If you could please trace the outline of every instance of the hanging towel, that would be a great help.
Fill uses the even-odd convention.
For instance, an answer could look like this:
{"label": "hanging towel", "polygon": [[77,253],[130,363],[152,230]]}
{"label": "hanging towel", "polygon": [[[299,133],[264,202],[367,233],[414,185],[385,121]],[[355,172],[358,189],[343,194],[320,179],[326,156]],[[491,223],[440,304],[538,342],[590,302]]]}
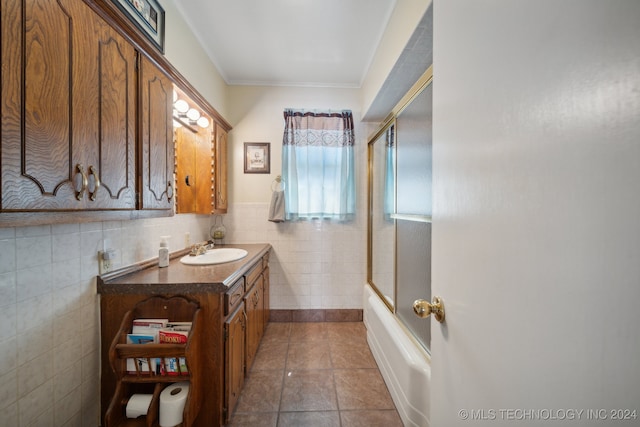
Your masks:
{"label": "hanging towel", "polygon": [[285,206],[284,191],[272,191],[272,197],[269,209],[269,214],[268,221],[275,222],[285,222]]}

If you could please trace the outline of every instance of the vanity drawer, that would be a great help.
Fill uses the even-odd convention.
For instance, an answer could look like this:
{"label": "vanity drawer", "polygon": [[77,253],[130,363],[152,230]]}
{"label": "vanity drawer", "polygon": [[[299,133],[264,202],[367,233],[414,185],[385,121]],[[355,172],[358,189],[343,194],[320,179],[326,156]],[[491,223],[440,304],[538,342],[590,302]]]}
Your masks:
{"label": "vanity drawer", "polygon": [[232,312],[235,308],[237,306],[242,302],[244,294],[244,285],[245,279],[242,277],[232,285],[225,295],[225,305],[224,314],[227,315]]}
{"label": "vanity drawer", "polygon": [[260,275],[263,269],[261,260],[255,264],[245,275],[246,282],[245,286],[247,291],[250,288]]}

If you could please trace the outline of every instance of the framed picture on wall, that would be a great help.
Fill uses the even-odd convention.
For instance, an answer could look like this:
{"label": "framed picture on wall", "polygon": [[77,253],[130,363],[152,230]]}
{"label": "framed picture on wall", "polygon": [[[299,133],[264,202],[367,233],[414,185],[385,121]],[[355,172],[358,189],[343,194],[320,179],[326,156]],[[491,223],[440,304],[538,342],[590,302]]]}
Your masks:
{"label": "framed picture on wall", "polygon": [[156,0],[112,0],[118,7],[141,32],[164,54],[165,18],[165,14],[164,10]]}
{"label": "framed picture on wall", "polygon": [[246,142],[244,144],[244,173],[261,173],[270,174],[270,143]]}

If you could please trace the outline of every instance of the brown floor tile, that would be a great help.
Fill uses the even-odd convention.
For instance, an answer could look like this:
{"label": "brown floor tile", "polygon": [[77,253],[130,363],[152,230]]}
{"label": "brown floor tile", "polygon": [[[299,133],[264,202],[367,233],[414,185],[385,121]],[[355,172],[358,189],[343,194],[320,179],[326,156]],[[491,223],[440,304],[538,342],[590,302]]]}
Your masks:
{"label": "brown floor tile", "polygon": [[282,387],[283,371],[276,370],[272,371],[258,371],[252,370],[245,380],[236,409],[235,413],[266,412],[277,412],[279,408]]}
{"label": "brown floor tile", "polygon": [[228,426],[239,427],[277,427],[278,412],[273,412],[271,413],[244,413],[240,414],[236,413],[232,418]]}
{"label": "brown floor tile", "polygon": [[262,341],[258,351],[256,354],[251,371],[268,370],[284,370],[288,352],[289,344],[287,341]]}
{"label": "brown floor tile", "polygon": [[269,322],[263,335],[262,342],[281,341],[288,342],[290,337],[291,323],[279,323]]}
{"label": "brown floor tile", "polygon": [[322,412],[281,412],[278,421],[278,427],[340,427],[340,417],[338,411],[324,411]]}
{"label": "brown floor tile", "polygon": [[229,426],[274,427],[279,426],[322,427],[361,427],[401,427],[402,423],[369,348],[366,338],[366,329],[362,322],[330,322],[278,323],[270,322],[267,327],[251,370],[248,374],[235,411]]}
{"label": "brown floor tile", "polygon": [[327,331],[327,336],[329,340],[333,342],[337,341],[342,342],[361,342],[366,343],[366,329],[362,322],[328,322],[325,327]]}
{"label": "brown floor tile", "polygon": [[333,378],[331,371],[323,370],[306,370],[290,371],[286,370],[280,406],[280,410],[285,412],[296,411],[317,411],[338,410],[335,388]]}
{"label": "brown floor tile", "polygon": [[355,340],[353,342],[335,341],[330,341],[330,348],[332,367],[335,369],[372,368],[377,368],[377,365],[369,348],[366,342],[362,342]]}
{"label": "brown floor tile", "polygon": [[327,335],[326,324],[323,322],[310,322],[308,323],[292,323],[291,326],[290,342],[305,341],[327,341]]}
{"label": "brown floor tile", "polygon": [[387,388],[380,373],[377,369],[349,369],[347,370],[333,370],[334,375],[339,406],[340,410],[357,409],[396,409]]}
{"label": "brown floor tile", "polygon": [[301,341],[297,342],[290,342],[286,362],[286,370],[316,369],[332,369],[330,347],[325,343],[319,344],[315,341]]}
{"label": "brown floor tile", "polygon": [[403,427],[403,424],[396,410],[387,410],[345,411],[340,411],[341,423],[342,427]]}

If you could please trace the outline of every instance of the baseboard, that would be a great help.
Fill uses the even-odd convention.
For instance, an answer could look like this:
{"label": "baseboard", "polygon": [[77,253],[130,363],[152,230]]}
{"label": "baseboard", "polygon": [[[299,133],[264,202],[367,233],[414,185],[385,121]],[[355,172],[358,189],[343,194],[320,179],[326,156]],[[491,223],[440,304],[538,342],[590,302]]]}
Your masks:
{"label": "baseboard", "polygon": [[363,309],[297,309],[293,310],[277,309],[270,309],[270,321],[273,322],[358,322],[363,320]]}

